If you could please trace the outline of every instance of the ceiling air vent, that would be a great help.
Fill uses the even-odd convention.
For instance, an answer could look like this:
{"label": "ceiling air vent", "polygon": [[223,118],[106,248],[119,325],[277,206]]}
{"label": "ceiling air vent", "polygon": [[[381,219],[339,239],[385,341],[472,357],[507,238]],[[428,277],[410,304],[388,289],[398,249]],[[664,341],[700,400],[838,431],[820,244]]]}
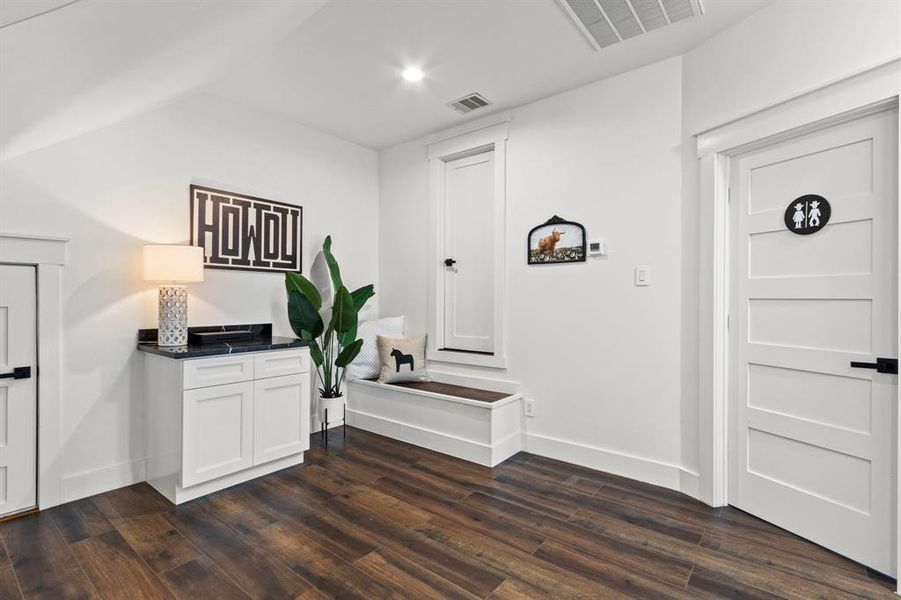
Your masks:
{"label": "ceiling air vent", "polygon": [[558,0],[559,4],[573,20],[594,48],[598,50],[628,39],[691,17],[703,15],[703,7],[700,0]]}
{"label": "ceiling air vent", "polygon": [[447,104],[448,106],[460,113],[463,114],[485,107],[491,104],[491,101],[478,93],[474,92]]}

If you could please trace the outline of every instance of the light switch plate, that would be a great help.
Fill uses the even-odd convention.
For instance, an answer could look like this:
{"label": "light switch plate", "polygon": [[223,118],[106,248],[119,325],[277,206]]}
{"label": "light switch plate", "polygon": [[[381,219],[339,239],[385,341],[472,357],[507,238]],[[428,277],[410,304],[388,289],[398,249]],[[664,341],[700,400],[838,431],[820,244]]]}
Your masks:
{"label": "light switch plate", "polygon": [[640,265],[635,267],[634,276],[634,285],[639,287],[650,286],[650,267],[646,265]]}

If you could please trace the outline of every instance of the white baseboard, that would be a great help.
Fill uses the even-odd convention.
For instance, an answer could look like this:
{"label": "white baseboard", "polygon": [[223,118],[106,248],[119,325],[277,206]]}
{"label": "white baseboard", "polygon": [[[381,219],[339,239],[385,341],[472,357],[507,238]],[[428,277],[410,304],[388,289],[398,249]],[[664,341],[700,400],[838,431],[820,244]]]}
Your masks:
{"label": "white baseboard", "polygon": [[355,410],[348,409],[347,414],[348,424],[381,435],[409,443],[472,462],[486,466],[494,466],[505,460],[520,450],[521,437],[518,431],[491,445],[422,427],[405,423]]}
{"label": "white baseboard", "polygon": [[701,500],[700,487],[700,474],[683,468],[680,468],[680,478],[679,491],[689,496],[698,500]]}
{"label": "white baseboard", "polygon": [[[675,465],[610,450],[536,434],[522,433],[521,441],[511,436],[499,441],[493,448],[489,445],[367,414],[348,410],[348,424],[392,438],[413,443],[430,449],[489,466],[495,465],[522,449],[531,453],[638,480],[682,492],[694,498],[699,498],[699,474]],[[145,460],[119,464],[65,476],[61,479],[61,504],[145,481]]]}
{"label": "white baseboard", "polygon": [[136,461],[128,462],[63,476],[61,482],[61,494],[60,503],[65,503],[130,485],[145,481],[145,460],[141,459]]}
{"label": "white baseboard", "polygon": [[683,471],[679,466],[629,454],[536,434],[523,433],[523,450],[538,455],[622,476],[674,490],[681,491],[681,479]]}

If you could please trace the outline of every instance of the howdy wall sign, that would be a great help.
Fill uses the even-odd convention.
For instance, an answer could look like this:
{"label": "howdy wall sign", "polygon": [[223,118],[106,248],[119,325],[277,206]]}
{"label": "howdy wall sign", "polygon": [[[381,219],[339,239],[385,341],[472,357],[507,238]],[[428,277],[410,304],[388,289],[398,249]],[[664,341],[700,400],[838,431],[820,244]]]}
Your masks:
{"label": "howdy wall sign", "polygon": [[205,267],[210,268],[274,272],[299,271],[301,267],[302,207],[200,186],[192,185],[190,189],[191,215],[191,244],[203,247]]}

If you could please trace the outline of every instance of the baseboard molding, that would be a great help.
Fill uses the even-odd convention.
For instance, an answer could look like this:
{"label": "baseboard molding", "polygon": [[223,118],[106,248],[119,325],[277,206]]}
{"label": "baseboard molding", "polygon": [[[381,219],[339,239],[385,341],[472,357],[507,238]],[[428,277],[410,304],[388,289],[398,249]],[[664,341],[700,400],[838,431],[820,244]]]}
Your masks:
{"label": "baseboard molding", "polygon": [[680,467],[679,474],[680,481],[679,486],[679,491],[693,498],[701,501],[700,486],[700,474]]}
{"label": "baseboard molding", "polygon": [[146,470],[144,458],[136,461],[109,466],[64,476],[61,481],[61,494],[60,503],[69,502],[145,481]]}
{"label": "baseboard molding", "polygon": [[531,433],[523,433],[523,450],[538,455],[645,482],[681,492],[681,484],[682,470],[679,466],[611,450]]}
{"label": "baseboard molding", "polygon": [[[699,498],[700,478],[698,474],[678,466],[624,453],[536,434],[521,433],[521,441],[511,436],[497,442],[494,447],[477,442],[356,411],[347,410],[348,424],[389,437],[482,464],[489,465],[496,460],[500,462],[521,449],[534,454],[638,480],[682,492],[694,498]],[[109,466],[65,476],[61,480],[61,504],[145,481],[145,460],[141,460]],[[340,427],[339,422],[331,427]]]}
{"label": "baseboard molding", "polygon": [[520,451],[521,435],[517,431],[491,445],[387,418],[355,410],[347,409],[348,425],[385,436],[486,466],[494,466]]}

